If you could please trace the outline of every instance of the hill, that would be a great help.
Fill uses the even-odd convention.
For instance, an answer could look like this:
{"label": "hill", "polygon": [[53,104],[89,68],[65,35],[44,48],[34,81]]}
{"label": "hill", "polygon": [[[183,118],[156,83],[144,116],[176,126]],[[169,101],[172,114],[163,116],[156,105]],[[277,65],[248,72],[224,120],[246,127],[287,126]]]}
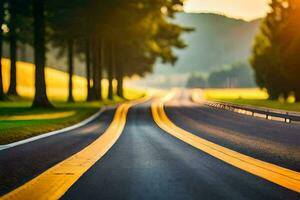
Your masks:
{"label": "hill", "polygon": [[186,41],[188,47],[183,50],[176,50],[176,54],[178,55],[178,62],[173,66],[165,65],[157,62],[153,74],[148,76],[147,78],[134,84],[145,86],[153,85],[159,87],[184,87],[190,74],[199,73],[207,75],[214,71],[222,69],[226,65],[231,65],[238,62],[241,63],[247,63],[251,52],[253,40],[259,29],[260,19],[248,22],[243,20],[235,19],[220,15],[207,13],[179,13],[174,21],[183,26],[195,28],[195,32],[184,34],[182,38]]}
{"label": "hill", "polygon": [[195,28],[194,32],[182,35],[188,46],[185,50],[176,51],[179,59],[173,68],[169,69],[158,63],[157,68],[158,72],[161,69],[174,72],[190,72],[199,71],[207,73],[210,72],[227,64],[231,64],[237,62],[245,62],[248,60],[252,45],[253,40],[259,29],[260,20],[248,22],[241,20],[234,19],[219,15],[202,13],[194,14],[196,13],[180,13],[174,21],[182,25]]}
{"label": "hill", "polygon": [[[68,74],[64,72],[51,68],[46,67],[46,75],[47,93],[51,100],[63,100],[67,99],[68,91]],[[17,90],[20,95],[24,97],[31,98],[34,96],[34,65],[29,63],[23,62],[17,62]],[[84,100],[86,95],[86,79],[82,77],[74,76],[74,96],[76,100]],[[9,86],[9,80],[10,60],[6,59],[3,59],[3,81],[5,90],[7,90]]]}

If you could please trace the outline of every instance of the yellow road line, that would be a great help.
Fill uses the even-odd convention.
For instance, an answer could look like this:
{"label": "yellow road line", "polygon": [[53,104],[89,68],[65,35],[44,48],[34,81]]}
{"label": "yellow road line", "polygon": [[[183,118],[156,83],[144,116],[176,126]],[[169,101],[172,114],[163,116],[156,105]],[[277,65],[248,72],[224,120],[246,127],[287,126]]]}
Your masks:
{"label": "yellow road line", "polygon": [[138,103],[142,103],[150,98],[145,98],[134,102],[121,104],[117,109],[113,121],[105,132],[96,140],[91,144],[79,152],[59,163],[33,179],[16,189],[0,198],[2,200],[30,200],[47,199],[49,200],[54,199],[58,199],[92,166],[108,151],[121,135],[126,123],[126,119],[129,108]]}
{"label": "yellow road line", "polygon": [[211,142],[186,131],[177,126],[169,119],[164,110],[164,102],[171,98],[170,96],[165,99],[153,102],[151,107],[152,113],[153,118],[157,125],[164,130],[175,137],[181,140],[210,155],[247,172],[265,179],[269,181],[299,193],[300,191],[300,173],[298,172],[256,159]]}

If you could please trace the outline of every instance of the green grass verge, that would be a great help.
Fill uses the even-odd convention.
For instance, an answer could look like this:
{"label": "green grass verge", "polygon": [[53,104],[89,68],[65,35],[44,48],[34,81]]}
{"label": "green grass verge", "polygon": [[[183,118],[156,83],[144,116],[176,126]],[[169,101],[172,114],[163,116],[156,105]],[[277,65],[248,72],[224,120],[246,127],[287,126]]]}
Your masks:
{"label": "green grass verge", "polygon": [[[38,109],[30,108],[31,104],[31,101],[26,99],[13,99],[13,101],[0,102],[0,145],[6,144],[14,142],[52,131],[57,130],[73,125],[82,121],[98,111],[102,106],[107,105],[111,105],[125,101],[125,100],[115,96],[114,101],[105,100],[102,102],[79,102],[71,103],[57,102],[53,102],[55,106],[55,109]],[[136,99],[145,95],[142,91],[130,90],[124,90],[127,92],[125,94],[127,99]],[[62,113],[63,112],[74,112],[75,114],[65,117],[61,117],[46,119],[48,118],[39,119],[35,116],[43,115],[47,115],[52,116],[58,113]],[[19,117],[26,116],[32,117],[32,119],[22,120],[6,119],[4,118],[11,117]]]}
{"label": "green grass verge", "polygon": [[292,111],[296,111],[300,112],[300,103],[290,103],[277,101],[267,100],[268,96],[265,91],[249,88],[251,89],[210,89],[204,90],[204,95],[206,99],[211,100],[215,100],[227,102],[244,105],[248,105],[267,108],[285,110]]}

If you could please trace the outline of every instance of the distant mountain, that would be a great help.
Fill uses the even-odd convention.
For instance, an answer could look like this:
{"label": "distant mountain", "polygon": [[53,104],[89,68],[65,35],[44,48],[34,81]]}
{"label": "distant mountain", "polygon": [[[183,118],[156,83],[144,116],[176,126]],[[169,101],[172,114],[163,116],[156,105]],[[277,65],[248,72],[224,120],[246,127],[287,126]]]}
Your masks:
{"label": "distant mountain", "polygon": [[171,68],[157,64],[157,68],[156,72],[169,72],[176,73],[189,72],[187,73],[198,71],[206,73],[210,72],[227,64],[231,64],[237,62],[247,61],[249,57],[253,40],[259,29],[260,20],[248,22],[241,20],[234,19],[215,14],[197,13],[182,13],[177,15],[175,22],[188,27],[194,27],[195,31],[191,33],[182,35],[189,47],[184,50],[176,51],[178,55],[179,59],[175,66]]}
{"label": "distant mountain", "polygon": [[188,77],[192,74],[200,74],[207,75],[214,71],[221,69],[226,65],[231,65],[235,63],[247,63],[250,55],[253,41],[255,36],[259,30],[260,23],[260,19],[248,22],[247,21],[235,19],[220,15],[207,13],[179,13],[174,21],[183,26],[195,28],[195,32],[184,34],[182,38],[186,41],[188,47],[183,50],[177,50],[175,51],[178,56],[178,62],[173,66],[169,66],[158,62],[155,67],[154,73],[139,81],[135,84],[142,86],[171,87],[185,87]]}

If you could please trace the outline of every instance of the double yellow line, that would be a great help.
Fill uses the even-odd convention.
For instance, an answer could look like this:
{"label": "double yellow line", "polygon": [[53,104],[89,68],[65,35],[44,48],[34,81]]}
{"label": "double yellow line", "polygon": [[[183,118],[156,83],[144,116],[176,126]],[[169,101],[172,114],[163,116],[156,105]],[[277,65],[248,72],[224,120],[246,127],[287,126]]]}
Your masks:
{"label": "double yellow line", "polygon": [[59,163],[33,179],[16,189],[0,198],[2,200],[26,200],[49,199],[47,200],[55,199],[59,199],[86,171],[90,168],[110,149],[120,136],[125,126],[128,110],[134,105],[147,101],[150,97],[146,97],[142,99],[132,102],[121,104],[117,109],[113,121],[105,132],[96,140],[91,144],[79,152]]}
{"label": "double yellow line", "polygon": [[265,162],[229,149],[204,139],[186,131],[175,125],[168,117],[165,112],[164,107],[165,102],[172,98],[172,94],[165,98],[153,102],[151,107],[153,118],[159,127],[168,133],[177,138],[208,154],[231,165],[236,167],[247,172],[260,177],[276,184],[294,191],[300,193],[300,173],[295,171],[290,170],[273,164]]}

